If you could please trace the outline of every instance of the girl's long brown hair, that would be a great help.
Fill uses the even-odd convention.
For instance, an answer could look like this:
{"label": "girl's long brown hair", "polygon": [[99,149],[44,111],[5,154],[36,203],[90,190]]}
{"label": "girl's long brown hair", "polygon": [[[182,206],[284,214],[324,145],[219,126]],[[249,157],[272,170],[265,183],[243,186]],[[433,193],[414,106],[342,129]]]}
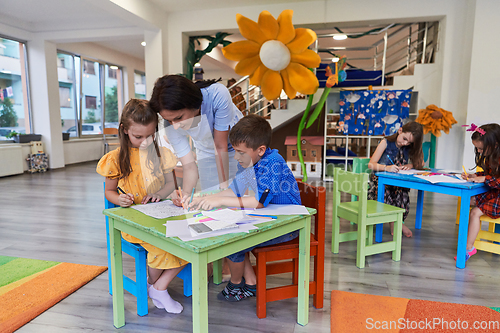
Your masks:
{"label": "girl's long brown hair", "polygon": [[[125,105],[120,118],[119,133],[120,146],[119,163],[120,171],[122,175],[121,178],[125,178],[129,176],[132,168],[130,162],[130,155],[129,148],[132,146],[128,136],[124,131],[129,129],[132,123],[140,124],[145,126],[155,122],[156,126],[156,130],[158,130],[158,115],[149,106],[148,100],[132,99]],[[148,153],[147,157],[148,161],[148,165],[153,169],[153,174],[157,175],[159,171],[160,159],[161,155],[159,150],[156,135],[153,139],[153,145],[148,146]]]}
{"label": "girl's long brown hair", "polygon": [[481,155],[475,147],[476,166],[480,167],[489,174],[496,177],[500,176],[500,168],[499,164],[500,154],[500,125],[493,123],[480,126],[480,128],[486,133],[483,135],[475,130],[470,138],[474,141],[479,141],[483,143],[483,151]]}
{"label": "girl's long brown hair", "polygon": [[[421,169],[424,163],[423,160],[422,141],[423,143],[423,127],[421,124],[414,121],[411,121],[402,126],[402,133],[411,133],[413,137],[413,142],[409,146],[409,154],[410,160],[413,165],[413,168],[417,169]],[[397,132],[385,138],[387,141],[394,142],[396,141],[399,133]]]}

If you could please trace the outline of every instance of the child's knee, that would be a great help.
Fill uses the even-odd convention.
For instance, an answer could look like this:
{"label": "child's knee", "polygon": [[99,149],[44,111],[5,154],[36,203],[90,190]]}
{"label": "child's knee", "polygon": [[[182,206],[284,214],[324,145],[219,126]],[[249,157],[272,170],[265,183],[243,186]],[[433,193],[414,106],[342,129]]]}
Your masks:
{"label": "child's knee", "polygon": [[470,217],[472,218],[479,219],[479,217],[483,215],[483,212],[479,209],[481,208],[475,207],[472,209],[471,209],[470,213]]}

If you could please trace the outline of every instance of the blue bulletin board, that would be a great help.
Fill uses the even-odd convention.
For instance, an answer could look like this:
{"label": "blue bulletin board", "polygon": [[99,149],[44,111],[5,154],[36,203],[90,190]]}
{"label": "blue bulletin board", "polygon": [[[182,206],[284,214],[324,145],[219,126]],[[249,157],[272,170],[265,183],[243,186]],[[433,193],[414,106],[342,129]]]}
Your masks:
{"label": "blue bulletin board", "polygon": [[403,124],[405,119],[409,117],[409,113],[411,96],[411,90],[359,90],[355,91],[340,91],[340,109],[339,132],[348,135],[390,135],[396,132]]}

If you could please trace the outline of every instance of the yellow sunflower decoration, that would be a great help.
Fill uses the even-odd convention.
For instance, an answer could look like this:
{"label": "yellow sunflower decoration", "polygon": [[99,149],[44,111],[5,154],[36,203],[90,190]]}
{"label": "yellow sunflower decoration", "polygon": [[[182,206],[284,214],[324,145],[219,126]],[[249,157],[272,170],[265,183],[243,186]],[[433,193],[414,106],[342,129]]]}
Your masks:
{"label": "yellow sunflower decoration", "polygon": [[439,137],[441,136],[441,130],[448,134],[453,124],[457,123],[453,116],[451,112],[438,107],[432,104],[426,107],[426,109],[420,109],[418,117],[415,121],[423,125],[424,130],[424,134],[431,132],[434,136]]}
{"label": "yellow sunflower decoration", "polygon": [[317,91],[319,84],[317,78],[309,68],[317,68],[321,61],[319,54],[307,48],[317,39],[316,33],[310,29],[293,27],[292,20],[293,10],[284,10],[276,20],[268,11],[261,12],[257,23],[238,13],[236,19],[241,34],[246,40],[232,43],[221,50],[228,60],[238,61],[234,71],[241,76],[250,75],[250,84],[260,86],[266,99],[271,100],[278,98],[283,89],[291,100],[296,96],[297,92],[311,95]]}

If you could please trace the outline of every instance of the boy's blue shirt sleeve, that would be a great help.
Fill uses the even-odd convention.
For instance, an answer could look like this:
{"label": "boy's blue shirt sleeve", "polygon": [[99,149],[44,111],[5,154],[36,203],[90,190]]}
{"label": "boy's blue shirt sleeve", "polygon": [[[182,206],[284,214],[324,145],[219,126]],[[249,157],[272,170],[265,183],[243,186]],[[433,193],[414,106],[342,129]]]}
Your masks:
{"label": "boy's blue shirt sleeve", "polygon": [[237,197],[242,197],[245,193],[248,188],[248,182],[246,179],[246,172],[247,170],[238,165],[238,171],[235,177],[231,183],[229,187]]}

